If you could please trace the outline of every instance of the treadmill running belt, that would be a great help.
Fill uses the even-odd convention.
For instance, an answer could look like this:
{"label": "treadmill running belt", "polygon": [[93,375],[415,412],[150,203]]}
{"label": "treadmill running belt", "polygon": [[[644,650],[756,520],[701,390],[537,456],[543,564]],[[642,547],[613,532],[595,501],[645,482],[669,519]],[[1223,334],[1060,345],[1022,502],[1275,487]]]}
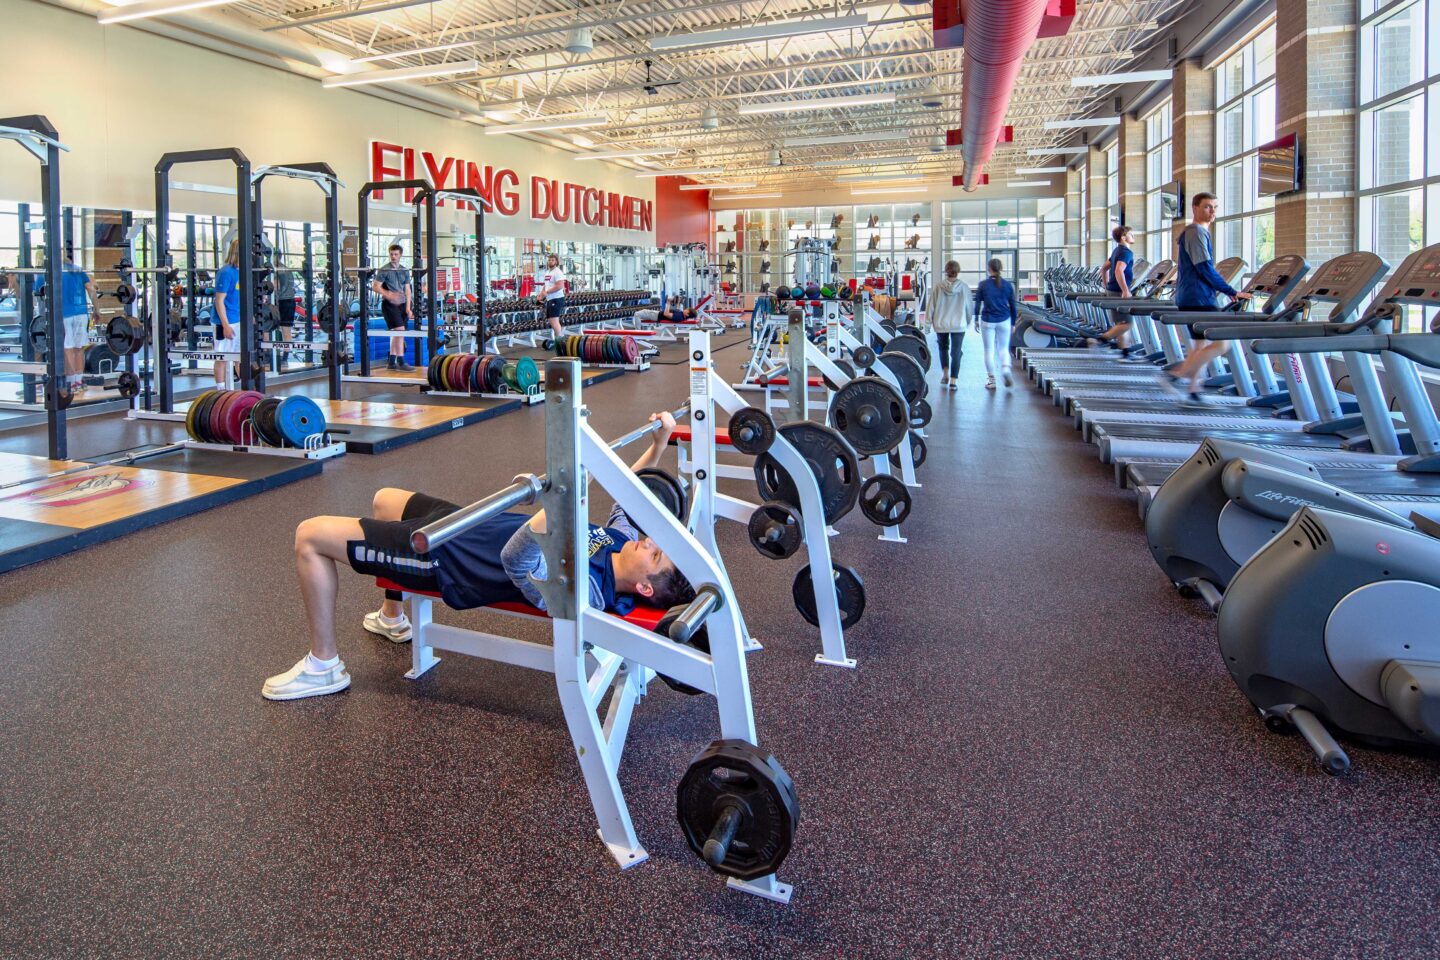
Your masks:
{"label": "treadmill running belt", "polygon": [[1207,437],[1213,436],[1220,439],[1273,446],[1279,446],[1343,449],[1343,437],[1303,433],[1299,431],[1271,431],[1251,429],[1230,429],[1196,428],[1161,424],[1096,423],[1093,428],[1094,435],[1135,440],[1153,440],[1200,443]]}

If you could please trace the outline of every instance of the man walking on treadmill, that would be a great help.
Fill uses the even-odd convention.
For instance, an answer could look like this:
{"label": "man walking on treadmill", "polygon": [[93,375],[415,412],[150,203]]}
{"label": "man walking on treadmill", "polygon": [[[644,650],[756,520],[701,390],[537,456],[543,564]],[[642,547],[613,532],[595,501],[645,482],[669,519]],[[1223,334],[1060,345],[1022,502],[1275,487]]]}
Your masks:
{"label": "man walking on treadmill", "polygon": [[[1213,194],[1201,191],[1192,198],[1192,220],[1177,239],[1176,260],[1178,275],[1175,293],[1176,306],[1183,311],[1217,311],[1219,307],[1218,295],[1223,294],[1235,300],[1250,300],[1251,294],[1238,292],[1223,279],[1215,268],[1212,239],[1209,227],[1216,217],[1218,202]],[[1164,373],[1161,381],[1179,393],[1188,393],[1189,400],[1204,400],[1193,379],[1204,366],[1226,351],[1227,343],[1222,341],[1209,342],[1199,339],[1192,324],[1189,329],[1195,345],[1190,354]]]}

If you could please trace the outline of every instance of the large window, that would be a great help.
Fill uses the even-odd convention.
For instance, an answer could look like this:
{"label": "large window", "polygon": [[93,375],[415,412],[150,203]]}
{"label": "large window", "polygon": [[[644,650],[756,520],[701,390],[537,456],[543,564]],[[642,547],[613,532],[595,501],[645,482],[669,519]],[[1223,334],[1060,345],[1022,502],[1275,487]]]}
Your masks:
{"label": "large window", "polygon": [[[1440,238],[1440,145],[1430,145],[1427,133],[1431,119],[1440,127],[1440,38],[1428,39],[1440,23],[1440,0],[1365,0],[1360,31],[1359,94],[1360,99],[1358,224],[1360,244],[1396,266],[1410,253]],[[1405,321],[1409,330],[1422,330],[1420,312],[1411,308]]]}
{"label": "large window", "polygon": [[944,260],[954,259],[961,266],[961,277],[972,287],[984,278],[988,259],[998,258],[1022,295],[1038,295],[1043,288],[1042,271],[1061,262],[1064,243],[1064,200],[1058,197],[1037,200],[957,201],[944,203]]}
{"label": "large window", "polygon": [[1112,229],[1121,223],[1120,166],[1119,143],[1117,139],[1105,149],[1106,165],[1106,186],[1107,224]]}
{"label": "large window", "polygon": [[1271,23],[1217,66],[1215,72],[1217,108],[1216,117],[1216,190],[1220,203],[1220,216],[1214,226],[1216,257],[1241,256],[1252,270],[1275,256],[1273,198],[1258,195],[1258,147],[1276,138],[1275,53],[1275,29]]}
{"label": "large window", "polygon": [[1143,246],[1147,259],[1153,264],[1169,257],[1171,223],[1163,218],[1160,188],[1170,181],[1172,176],[1172,138],[1173,132],[1171,103],[1168,99],[1144,118],[1146,154],[1145,175],[1146,197],[1146,231],[1143,238]]}

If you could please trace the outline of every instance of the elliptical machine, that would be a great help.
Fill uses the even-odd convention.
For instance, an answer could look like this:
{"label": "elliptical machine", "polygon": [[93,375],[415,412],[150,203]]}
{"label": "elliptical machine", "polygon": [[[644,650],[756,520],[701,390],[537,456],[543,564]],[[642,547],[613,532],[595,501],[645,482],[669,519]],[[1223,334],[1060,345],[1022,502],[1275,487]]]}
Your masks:
{"label": "elliptical machine", "polygon": [[[1399,471],[1325,469],[1273,449],[1212,436],[1158,488],[1145,516],[1147,543],[1158,565],[1183,593],[1198,595],[1214,610],[1241,565],[1272,539],[1299,508],[1309,506],[1350,514],[1401,529],[1414,529],[1415,524],[1404,515],[1413,509],[1440,515],[1440,477],[1432,476],[1434,457],[1425,456],[1398,463]],[[1408,301],[1432,306],[1440,302],[1440,276],[1429,276],[1440,262],[1440,244],[1411,254],[1392,275],[1358,321],[1347,323],[1244,324],[1221,328],[1226,339],[1265,336],[1253,346],[1260,356],[1277,351],[1343,351],[1366,430],[1360,437],[1379,454],[1428,453],[1440,428],[1410,360],[1397,354],[1387,357],[1386,370],[1410,431],[1397,431],[1369,354],[1379,338],[1363,335],[1366,330],[1388,332],[1398,304]],[[1207,336],[1220,335],[1206,322]],[[1328,429],[1327,425],[1311,423],[1311,428]]]}

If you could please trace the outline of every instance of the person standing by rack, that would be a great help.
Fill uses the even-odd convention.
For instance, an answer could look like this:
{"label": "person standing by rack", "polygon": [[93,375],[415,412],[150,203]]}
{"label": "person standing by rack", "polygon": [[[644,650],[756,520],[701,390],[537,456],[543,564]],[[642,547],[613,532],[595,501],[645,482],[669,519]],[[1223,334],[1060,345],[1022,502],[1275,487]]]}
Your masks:
{"label": "person standing by rack", "polygon": [[[275,257],[275,281],[276,285],[275,300],[280,319],[279,334],[281,340],[288,341],[294,339],[293,330],[296,314],[296,279],[294,271],[289,267],[283,255],[277,253]],[[284,370],[289,358],[289,352],[281,352],[280,369]]]}
{"label": "person standing by rack", "polygon": [[[73,247],[67,246],[64,252],[61,293],[64,339],[64,362],[66,387],[72,394],[84,389],[83,379],[85,356],[89,338],[89,324],[92,317],[98,325],[100,318],[97,302],[98,296],[93,281],[74,261]],[[35,295],[43,295],[44,285],[42,274],[34,288]]]}
{"label": "person standing by rack", "polygon": [[[388,330],[392,331],[406,329],[413,318],[413,285],[410,270],[402,264],[403,247],[398,243],[393,243],[388,248],[389,260],[387,265],[376,271],[371,281],[371,290],[381,298],[382,313]],[[405,371],[413,369],[405,362],[405,337],[391,336],[387,369]]]}
{"label": "person standing by rack", "polygon": [[563,336],[563,329],[559,318],[563,315],[565,309],[566,277],[557,254],[552,253],[548,257],[546,270],[539,277],[539,294],[543,299],[545,315],[557,340]]}
{"label": "person standing by rack", "polygon": [[227,359],[222,356],[214,361],[214,376],[217,387],[226,388],[226,364],[232,364],[235,377],[239,379],[240,325],[241,311],[240,280],[238,264],[240,239],[237,237],[231,240],[224,262],[217,272],[215,279],[212,325],[213,329],[214,349],[217,354],[234,354],[233,358]]}

